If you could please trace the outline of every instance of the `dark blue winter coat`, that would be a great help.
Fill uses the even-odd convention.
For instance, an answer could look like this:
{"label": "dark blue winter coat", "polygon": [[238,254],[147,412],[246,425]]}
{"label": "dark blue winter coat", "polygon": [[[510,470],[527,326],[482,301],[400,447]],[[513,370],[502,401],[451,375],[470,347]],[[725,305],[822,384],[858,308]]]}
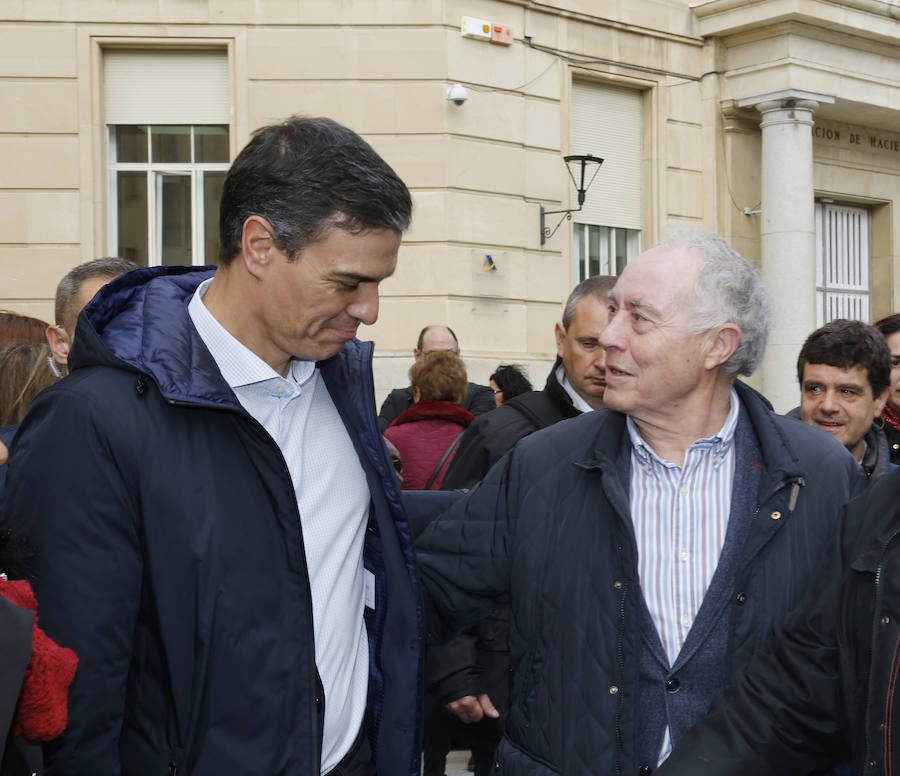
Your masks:
{"label": "dark blue winter coat", "polygon": [[[485,616],[500,603],[511,608],[509,642],[513,672],[510,709],[496,761],[497,776],[642,776],[653,769],[639,758],[639,732],[645,709],[640,706],[644,606],[638,570],[638,549],[632,526],[629,493],[630,448],[624,414],[603,409],[561,422],[526,437],[492,469],[482,483],[423,529],[416,542],[426,605],[426,636],[435,642]],[[825,578],[822,564],[843,503],[860,491],[865,482],[859,466],[840,443],[804,423],[774,415],[754,391],[737,382],[736,389],[762,456],[749,462],[758,479],[751,524],[740,552],[731,590],[722,600],[727,617],[726,679],[734,679],[770,634],[777,620],[797,604],[805,590]],[[425,513],[428,493],[408,502],[410,508]],[[667,692],[693,693],[687,680]],[[735,469],[735,479],[748,477]]]}
{"label": "dark blue winter coat", "polygon": [[[186,307],[197,286],[212,273],[201,268],[154,268],[132,272],[107,285],[81,316],[71,357],[72,375],[38,396],[20,430],[11,461],[5,501],[11,516],[23,522],[36,551],[34,585],[41,604],[41,623],[52,638],[76,651],[81,663],[70,696],[70,723],[48,773],[77,775],[312,776],[319,773],[323,702],[315,661],[311,601],[299,514],[289,472],[275,440],[239,405],[189,318]],[[371,344],[353,340],[337,355],[318,366],[353,441],[370,488],[371,506],[363,560],[376,579],[375,610],[365,609],[370,645],[370,686],[365,722],[381,776],[418,775],[419,684],[421,615],[408,529],[374,415]]]}

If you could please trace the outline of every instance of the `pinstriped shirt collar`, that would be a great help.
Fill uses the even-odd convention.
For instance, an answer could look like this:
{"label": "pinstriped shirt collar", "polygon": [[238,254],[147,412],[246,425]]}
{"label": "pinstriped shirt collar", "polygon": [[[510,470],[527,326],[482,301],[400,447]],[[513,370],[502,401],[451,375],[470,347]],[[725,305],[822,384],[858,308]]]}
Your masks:
{"label": "pinstriped shirt collar", "polygon": [[[692,443],[688,449],[706,449],[712,452],[714,456],[714,466],[718,467],[723,462],[725,454],[734,444],[734,436],[739,414],[740,403],[736,390],[732,387],[729,394],[730,404],[729,413],[720,431],[712,437],[699,439]],[[629,415],[626,419],[626,425],[634,454],[640,463],[649,464],[651,460],[668,467],[675,467],[672,463],[659,457],[656,453],[643,439],[634,421]]]}
{"label": "pinstriped shirt collar", "polygon": [[188,312],[200,336],[212,355],[224,379],[232,389],[273,380],[281,383],[288,382],[292,388],[301,386],[311,378],[315,370],[315,362],[292,359],[288,378],[283,378],[270,366],[227,331],[215,318],[203,302],[202,299],[212,281],[212,277],[200,284],[189,303]]}

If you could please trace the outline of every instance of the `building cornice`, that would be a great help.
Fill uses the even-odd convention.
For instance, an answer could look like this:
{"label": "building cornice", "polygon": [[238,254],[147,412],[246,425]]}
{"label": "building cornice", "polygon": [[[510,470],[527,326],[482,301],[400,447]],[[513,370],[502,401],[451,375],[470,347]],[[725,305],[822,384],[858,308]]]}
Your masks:
{"label": "building cornice", "polygon": [[800,21],[813,26],[871,39],[883,40],[897,45],[900,41],[900,4],[880,0],[706,0],[691,6],[698,23],[698,32],[705,37],[725,37],[760,27],[788,21]]}

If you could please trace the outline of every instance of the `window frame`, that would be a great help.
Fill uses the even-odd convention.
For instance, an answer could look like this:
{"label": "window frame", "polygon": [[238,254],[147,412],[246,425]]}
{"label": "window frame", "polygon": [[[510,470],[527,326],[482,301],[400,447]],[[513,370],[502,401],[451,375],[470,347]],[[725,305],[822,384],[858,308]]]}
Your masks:
{"label": "window frame", "polygon": [[[190,128],[191,162],[153,162],[152,157],[152,126],[171,126],[171,124],[105,124],[105,140],[107,176],[107,242],[110,253],[119,255],[119,210],[117,173],[122,172],[146,172],[147,200],[147,266],[162,266],[162,175],[186,175],[190,178],[191,198],[191,258],[193,267],[217,263],[218,257],[206,257],[205,230],[204,173],[209,172],[227,172],[232,162],[196,162],[195,127],[214,126],[224,128],[228,134],[228,146],[230,155],[232,128],[230,124],[196,124],[182,125]],[[116,126],[138,126],[147,128],[147,162],[116,162]]]}

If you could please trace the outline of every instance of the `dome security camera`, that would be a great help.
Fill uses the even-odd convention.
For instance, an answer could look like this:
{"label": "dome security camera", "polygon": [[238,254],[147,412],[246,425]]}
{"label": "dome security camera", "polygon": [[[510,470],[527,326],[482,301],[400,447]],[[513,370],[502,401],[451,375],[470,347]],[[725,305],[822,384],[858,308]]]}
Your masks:
{"label": "dome security camera", "polygon": [[468,98],[468,91],[462,84],[457,83],[448,88],[446,99],[459,106],[463,104]]}

